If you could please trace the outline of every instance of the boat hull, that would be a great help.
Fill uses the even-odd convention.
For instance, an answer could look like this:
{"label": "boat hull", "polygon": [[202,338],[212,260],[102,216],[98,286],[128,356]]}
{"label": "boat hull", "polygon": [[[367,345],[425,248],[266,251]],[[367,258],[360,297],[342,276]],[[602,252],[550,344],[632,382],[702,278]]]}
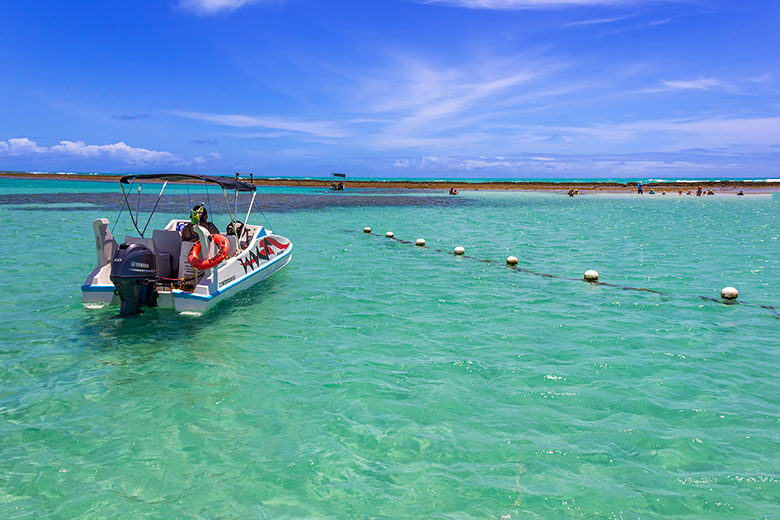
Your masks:
{"label": "boat hull", "polygon": [[[236,279],[225,284],[222,288],[218,288],[215,292],[207,294],[198,294],[174,289],[170,294],[173,308],[179,312],[203,312],[215,304],[253,286],[269,277],[287,265],[291,259],[292,244],[288,251],[281,255]],[[160,294],[157,304],[161,306],[160,298],[164,299],[165,294]],[[232,276],[224,272],[228,279]]]}
{"label": "boat hull", "polygon": [[[187,291],[162,286],[158,287],[157,307],[167,308],[186,313],[202,313],[217,303],[253,286],[269,277],[287,265],[291,259],[293,246],[289,240],[279,235],[265,235],[254,240],[247,248],[213,268],[206,271],[193,291]],[[82,287],[82,300],[86,307],[97,307],[120,304],[119,296],[115,294],[113,284],[107,283],[107,275],[110,271],[110,265],[105,265],[93,272]]]}

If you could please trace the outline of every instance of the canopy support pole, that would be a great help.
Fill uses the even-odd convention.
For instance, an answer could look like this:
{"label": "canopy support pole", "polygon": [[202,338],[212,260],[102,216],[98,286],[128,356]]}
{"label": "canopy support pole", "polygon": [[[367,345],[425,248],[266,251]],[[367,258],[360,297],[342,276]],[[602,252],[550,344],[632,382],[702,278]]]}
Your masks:
{"label": "canopy support pole", "polygon": [[168,181],[165,181],[160,192],[153,208],[152,209],[146,224],[141,234],[142,239],[146,230],[154,213],[159,202],[168,183]]}
{"label": "canopy support pole", "polygon": [[[132,222],[136,230],[141,234],[141,232],[138,227],[136,220],[133,216],[132,209],[129,202],[127,195],[121,183],[120,182],[120,187],[122,190],[123,196],[128,208],[128,212],[130,216]],[[139,187],[139,198],[140,196],[140,184]],[[140,204],[140,198],[139,201]]]}
{"label": "canopy support pole", "polygon": [[253,192],[251,201],[245,218],[245,223],[248,223],[248,219],[256,197],[257,191]]}

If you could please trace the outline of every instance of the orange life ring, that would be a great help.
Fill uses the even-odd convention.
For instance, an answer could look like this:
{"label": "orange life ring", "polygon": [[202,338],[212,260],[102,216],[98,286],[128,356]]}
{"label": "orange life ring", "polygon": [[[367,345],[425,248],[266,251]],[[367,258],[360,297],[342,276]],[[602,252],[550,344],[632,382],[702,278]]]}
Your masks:
{"label": "orange life ring", "polygon": [[229,250],[229,244],[227,238],[220,234],[213,234],[212,236],[215,243],[218,245],[219,249],[215,256],[207,260],[200,259],[199,256],[201,248],[200,240],[196,241],[190,250],[188,256],[188,261],[195,269],[204,270],[212,268],[219,264],[227,257]]}

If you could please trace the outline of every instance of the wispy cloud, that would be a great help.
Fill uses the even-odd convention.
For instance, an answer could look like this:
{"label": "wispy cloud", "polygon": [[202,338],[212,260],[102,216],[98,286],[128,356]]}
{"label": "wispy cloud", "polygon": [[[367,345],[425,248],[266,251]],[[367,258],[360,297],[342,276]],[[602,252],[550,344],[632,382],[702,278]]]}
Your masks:
{"label": "wispy cloud", "polygon": [[132,147],[123,142],[104,145],[90,145],[80,141],[72,141],[64,140],[53,146],[41,146],[29,138],[23,137],[21,138],[12,138],[5,141],[0,141],[0,154],[13,157],[26,156],[61,156],[85,159],[104,157],[110,157],[131,165],[156,163],[179,162],[179,158],[169,152],[152,150]]}
{"label": "wispy cloud", "polygon": [[604,6],[619,6],[645,4],[651,3],[649,0],[420,0],[421,3],[446,5],[457,7],[475,9],[508,10],[548,9],[552,8],[575,7]]}
{"label": "wispy cloud", "polygon": [[338,123],[326,121],[312,121],[294,118],[256,116],[241,114],[214,114],[185,111],[173,111],[174,115],[185,118],[205,121],[224,126],[247,128],[266,128],[308,134],[319,137],[330,138],[339,138],[349,136],[347,132]]}
{"label": "wispy cloud", "polygon": [[[294,112],[274,116],[245,113],[211,113],[204,111],[175,111],[173,115],[224,127],[207,130],[227,133],[217,135],[259,140],[249,145],[259,154],[279,155],[279,147],[311,147],[328,156],[347,150],[364,155],[375,152],[401,154],[417,153],[426,157],[448,157],[455,154],[472,154],[476,156],[439,164],[442,169],[508,170],[524,168],[562,171],[558,160],[544,160],[560,153],[633,153],[646,151],[675,152],[687,148],[759,150],[780,142],[780,118],[739,118],[728,112],[697,114],[695,106],[686,111],[664,111],[663,96],[648,101],[645,90],[637,90],[637,86],[652,84],[671,99],[680,91],[730,90],[730,82],[709,75],[677,78],[650,65],[601,65],[595,70],[562,56],[553,56],[549,48],[508,56],[498,56],[488,51],[465,60],[440,62],[397,51],[370,68],[363,68],[339,82],[345,87],[331,101],[329,119],[305,118]],[[408,157],[399,158],[395,168],[432,167],[432,158],[423,164]],[[519,163],[502,157],[520,151],[530,154]],[[687,119],[663,117],[671,114],[689,114]],[[660,109],[641,110],[644,102]],[[479,158],[477,154],[493,154],[492,158]]]}
{"label": "wispy cloud", "polygon": [[701,78],[693,80],[669,80],[663,81],[663,85],[669,88],[678,89],[710,90],[716,88],[725,88],[729,86],[720,80],[713,78]]}
{"label": "wispy cloud", "polygon": [[645,26],[648,27],[653,27],[667,24],[673,21],[673,18],[667,18],[663,19],[660,19],[652,20],[646,23]]}
{"label": "wispy cloud", "polygon": [[368,123],[361,135],[368,138],[367,146],[380,149],[405,147],[439,147],[451,143],[455,146],[474,144],[490,139],[490,135],[483,130],[487,126],[494,126],[495,120],[504,121],[521,107],[537,106],[541,98],[575,92],[580,85],[557,86],[549,77],[568,67],[564,60],[548,62],[537,57],[524,55],[508,58],[482,57],[471,62],[461,63],[457,67],[437,64],[406,56],[396,57],[396,62],[377,70],[369,77],[360,78],[354,82],[357,92],[354,97],[374,122]]}
{"label": "wispy cloud", "polygon": [[[702,150],[685,153],[666,153],[557,155],[553,157],[538,157],[525,154],[516,154],[509,156],[474,156],[426,155],[418,157],[395,158],[389,165],[397,172],[406,171],[428,176],[445,172],[451,176],[475,177],[490,172],[490,176],[507,178],[532,176],[541,177],[588,177],[597,176],[655,178],[704,177],[722,175],[742,176],[744,172],[765,160],[758,156],[733,155]],[[774,174],[773,169],[764,174]]]}
{"label": "wispy cloud", "polygon": [[656,85],[635,91],[639,93],[661,93],[687,90],[692,91],[715,92],[746,95],[750,94],[775,93],[772,89],[772,76],[768,74],[763,74],[751,77],[735,76],[727,80],[711,77],[700,77],[693,79],[688,78],[680,79],[660,79]]}
{"label": "wispy cloud", "polygon": [[371,137],[367,145],[378,149],[436,151],[441,154],[484,152],[502,156],[509,150],[523,150],[533,154],[525,159],[539,163],[552,162],[545,159],[555,157],[548,154],[573,153],[602,154],[609,153],[636,153],[648,151],[674,153],[692,149],[765,153],[774,146],[780,145],[780,117],[756,118],[712,118],[643,120],[610,124],[605,123],[577,126],[549,126],[531,122],[497,126],[489,131],[477,132],[458,132],[437,136],[426,136],[420,133],[386,132]]}
{"label": "wispy cloud", "polygon": [[231,12],[241,7],[248,5],[262,3],[266,4],[275,3],[277,0],[180,0],[178,5],[183,8],[201,15],[212,15],[221,12]]}
{"label": "wispy cloud", "polygon": [[494,171],[501,176],[523,176],[532,171],[541,176],[555,176],[577,174],[591,174],[598,171],[609,171],[611,175],[625,176],[646,175],[674,175],[681,171],[707,171],[723,165],[723,157],[698,157],[694,160],[670,160],[662,154],[655,154],[652,158],[627,154],[607,156],[578,156],[538,157],[518,156],[510,158],[499,157],[427,156],[416,158],[395,159],[393,168],[420,171],[432,170],[437,171],[462,172],[466,175],[471,175],[478,170]]}
{"label": "wispy cloud", "polygon": [[635,15],[630,15],[628,16],[615,17],[607,18],[591,19],[572,22],[565,24],[564,27],[572,27],[594,25],[607,24],[625,20]]}
{"label": "wispy cloud", "polygon": [[189,141],[189,144],[190,143],[202,146],[216,146],[218,143],[216,139],[212,138],[206,138],[202,139],[194,139]]}
{"label": "wispy cloud", "polygon": [[576,135],[593,137],[600,143],[636,143],[646,147],[652,146],[659,149],[679,150],[693,148],[720,148],[725,149],[733,147],[767,147],[777,144],[780,140],[780,117],[759,118],[705,118],[689,120],[650,120],[612,124],[599,124],[587,127],[552,128],[551,133],[563,133],[576,140]]}
{"label": "wispy cloud", "polygon": [[117,114],[115,115],[111,115],[112,119],[123,121],[131,121],[135,120],[146,119],[149,117],[148,114]]}
{"label": "wispy cloud", "polygon": [[205,157],[201,155],[197,155],[192,159],[192,163],[200,165],[210,160],[220,160],[221,156],[217,153],[208,153]]}

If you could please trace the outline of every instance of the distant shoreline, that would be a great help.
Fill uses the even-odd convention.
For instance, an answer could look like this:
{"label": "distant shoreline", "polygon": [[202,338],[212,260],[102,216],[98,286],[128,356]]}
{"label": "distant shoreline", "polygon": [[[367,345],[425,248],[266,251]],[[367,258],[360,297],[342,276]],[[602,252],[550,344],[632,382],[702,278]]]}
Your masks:
{"label": "distant shoreline", "polygon": [[[461,191],[558,191],[566,192],[571,189],[587,192],[636,192],[636,182],[621,183],[615,182],[592,182],[574,181],[570,182],[512,181],[459,182],[455,181],[418,181],[396,180],[372,181],[340,180],[347,189],[398,189],[421,190],[448,190],[452,188]],[[696,190],[697,185],[701,184],[703,188],[729,193],[747,189],[751,193],[769,193],[780,189],[780,182],[733,181],[735,180],[713,182],[691,180],[693,181],[643,183],[646,194],[651,189],[672,192]],[[19,172],[0,172],[0,178],[35,179],[74,181],[118,182],[121,175],[98,175],[37,173]],[[277,186],[306,187],[328,189],[332,181],[326,180],[290,178],[269,179],[265,178],[254,178],[253,182],[257,186]]]}

